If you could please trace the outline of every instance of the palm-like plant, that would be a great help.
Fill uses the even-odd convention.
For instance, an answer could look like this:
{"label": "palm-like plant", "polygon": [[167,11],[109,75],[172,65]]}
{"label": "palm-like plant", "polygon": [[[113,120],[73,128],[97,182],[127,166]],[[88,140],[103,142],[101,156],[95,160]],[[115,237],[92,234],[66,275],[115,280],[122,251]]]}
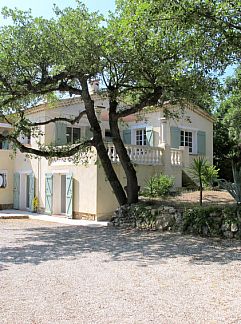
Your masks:
{"label": "palm-like plant", "polygon": [[194,159],[192,164],[191,165],[189,170],[191,175],[193,178],[193,180],[198,182],[200,193],[200,197],[199,201],[201,207],[202,206],[203,196],[203,190],[205,186],[208,186],[213,184],[213,182],[217,180],[219,170],[209,163],[209,161],[203,157],[199,157],[195,159]]}

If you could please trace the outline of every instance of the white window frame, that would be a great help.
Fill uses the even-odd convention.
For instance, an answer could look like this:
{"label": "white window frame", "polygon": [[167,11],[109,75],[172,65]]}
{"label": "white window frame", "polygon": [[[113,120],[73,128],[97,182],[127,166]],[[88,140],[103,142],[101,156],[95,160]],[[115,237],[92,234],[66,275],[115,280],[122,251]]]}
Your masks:
{"label": "white window frame", "polygon": [[[146,132],[146,128],[150,125],[144,124],[137,124],[130,126],[131,132],[131,144],[136,145],[137,145],[136,140],[136,131],[139,130],[145,130]],[[145,145],[140,145],[143,146],[147,146],[147,144]]]}
{"label": "white window frame", "polygon": [[189,154],[197,154],[197,129],[186,127],[179,127],[180,129],[180,146],[184,147],[188,147],[190,146],[181,145],[181,133],[183,130],[184,134],[184,138],[185,136],[185,132],[193,133],[192,134],[192,151],[189,151]]}
{"label": "white window frame", "polygon": [[7,170],[0,170],[0,174],[3,175],[4,181],[3,186],[0,187],[0,189],[4,189],[7,188],[8,184],[8,174]]}
{"label": "white window frame", "polygon": [[[146,132],[146,128],[138,128],[140,129],[135,129],[135,145],[142,146],[146,146],[147,144]],[[140,143],[137,142],[140,141]]]}

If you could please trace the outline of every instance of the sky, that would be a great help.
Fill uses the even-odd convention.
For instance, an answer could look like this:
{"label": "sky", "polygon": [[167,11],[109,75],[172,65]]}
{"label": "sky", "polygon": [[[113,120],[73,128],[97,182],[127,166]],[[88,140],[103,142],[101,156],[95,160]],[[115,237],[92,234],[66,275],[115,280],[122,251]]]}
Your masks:
{"label": "sky", "polygon": [[[0,8],[6,6],[10,8],[14,8],[17,7],[18,9],[25,10],[31,8],[33,16],[42,16],[46,18],[50,18],[53,14],[52,8],[55,3],[60,9],[67,7],[75,7],[76,3],[75,0],[0,0]],[[115,0],[81,0],[91,11],[99,11],[104,14],[107,14],[109,10],[114,12],[115,4]],[[4,22],[0,22],[1,26]]]}

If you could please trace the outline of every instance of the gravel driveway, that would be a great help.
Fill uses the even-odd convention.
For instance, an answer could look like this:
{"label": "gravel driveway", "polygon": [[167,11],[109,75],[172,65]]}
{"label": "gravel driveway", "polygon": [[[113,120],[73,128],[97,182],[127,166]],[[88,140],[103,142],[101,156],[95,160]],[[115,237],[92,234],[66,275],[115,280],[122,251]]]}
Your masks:
{"label": "gravel driveway", "polygon": [[241,323],[241,243],[197,238],[172,234],[118,230],[111,228],[92,228],[26,220],[2,220],[0,224],[0,324],[52,323],[159,323]]}

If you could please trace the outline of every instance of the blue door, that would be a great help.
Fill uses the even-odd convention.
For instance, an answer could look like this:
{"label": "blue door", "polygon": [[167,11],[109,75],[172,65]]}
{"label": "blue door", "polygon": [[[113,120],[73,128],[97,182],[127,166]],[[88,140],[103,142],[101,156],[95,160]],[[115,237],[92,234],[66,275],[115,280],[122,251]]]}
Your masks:
{"label": "blue door", "polygon": [[34,211],[33,200],[34,200],[35,192],[35,181],[34,174],[30,174],[26,177],[28,177],[28,200],[29,204],[28,209],[29,207],[30,211]]}
{"label": "blue door", "polygon": [[66,177],[66,213],[68,217],[69,218],[73,218],[73,178],[72,174],[67,174]]}
{"label": "blue door", "polygon": [[51,174],[46,174],[45,177],[45,212],[48,214],[52,214],[53,210],[53,175]]}
{"label": "blue door", "polygon": [[19,203],[20,187],[20,174],[18,173],[14,173],[13,184],[13,208],[15,209],[19,209]]}

